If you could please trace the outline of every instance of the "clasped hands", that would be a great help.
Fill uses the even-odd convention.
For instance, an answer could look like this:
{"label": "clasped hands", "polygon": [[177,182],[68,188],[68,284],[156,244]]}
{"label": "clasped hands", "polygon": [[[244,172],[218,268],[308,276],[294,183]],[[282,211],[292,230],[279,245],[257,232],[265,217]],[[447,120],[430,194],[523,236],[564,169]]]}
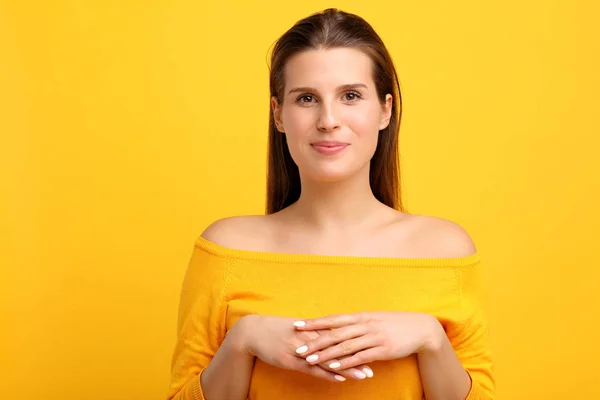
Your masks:
{"label": "clasped hands", "polygon": [[286,318],[285,324],[291,323],[296,333],[290,340],[286,340],[287,345],[294,348],[293,355],[284,350],[287,346],[281,348],[285,354],[280,357],[273,356],[273,346],[278,347],[272,341],[270,347],[265,341],[277,332],[283,333],[279,323],[273,324],[270,319],[279,317],[263,317],[262,345],[253,354],[270,364],[289,369],[293,369],[333,381],[344,381],[348,378],[353,379],[363,379],[373,377],[375,373],[367,364],[377,361],[403,358],[416,353],[423,353],[437,350],[445,333],[441,325],[433,315],[417,312],[403,312],[381,311],[331,315],[319,318],[302,320],[291,320]]}
{"label": "clasped hands", "polygon": [[[416,312],[359,312],[361,313],[332,315],[320,318],[296,321],[292,323],[297,331],[319,333],[316,337],[303,343],[296,348],[296,356],[304,359],[309,365],[318,366],[331,372],[344,371],[344,375],[359,379],[374,377],[374,371],[366,365],[377,360],[392,360],[406,357],[416,353],[435,351],[439,346],[442,337],[445,333],[440,323],[432,315]],[[338,381],[346,381],[345,377],[338,372],[333,377]]]}

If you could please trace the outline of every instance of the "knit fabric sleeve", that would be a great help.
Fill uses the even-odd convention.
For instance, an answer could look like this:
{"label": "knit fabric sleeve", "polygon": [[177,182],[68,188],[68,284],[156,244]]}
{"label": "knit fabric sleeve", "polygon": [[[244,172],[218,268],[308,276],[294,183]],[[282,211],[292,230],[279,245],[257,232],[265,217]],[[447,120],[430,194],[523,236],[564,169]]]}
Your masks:
{"label": "knit fabric sleeve", "polygon": [[465,268],[461,268],[458,274],[459,289],[462,307],[462,320],[453,331],[448,334],[451,343],[461,363],[471,378],[471,387],[466,400],[494,400],[495,382],[493,372],[493,364],[490,343],[489,327],[487,323],[485,300],[480,274],[480,261]]}
{"label": "knit fabric sleeve", "polygon": [[198,247],[194,247],[187,269],[184,276],[180,296],[177,324],[177,338],[171,362],[171,374],[167,400],[204,400],[203,392],[200,381],[200,376],[214,356],[223,340],[226,332],[225,316],[226,312],[226,302],[224,298],[226,292],[228,267],[231,260],[226,258],[211,254]]}

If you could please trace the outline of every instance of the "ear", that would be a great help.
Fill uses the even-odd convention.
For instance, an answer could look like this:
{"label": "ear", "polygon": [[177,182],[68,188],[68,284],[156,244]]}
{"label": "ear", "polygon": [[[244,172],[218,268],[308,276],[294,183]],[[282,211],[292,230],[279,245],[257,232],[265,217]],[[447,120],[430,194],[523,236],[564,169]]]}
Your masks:
{"label": "ear", "polygon": [[284,129],[283,124],[281,117],[281,106],[278,102],[276,96],[272,96],[271,101],[271,106],[273,111],[274,121],[278,131],[282,133],[284,133]]}
{"label": "ear", "polygon": [[381,118],[379,126],[379,130],[382,130],[386,128],[389,124],[391,117],[393,101],[393,99],[392,95],[388,93],[386,96],[385,102],[382,106],[382,111]]}

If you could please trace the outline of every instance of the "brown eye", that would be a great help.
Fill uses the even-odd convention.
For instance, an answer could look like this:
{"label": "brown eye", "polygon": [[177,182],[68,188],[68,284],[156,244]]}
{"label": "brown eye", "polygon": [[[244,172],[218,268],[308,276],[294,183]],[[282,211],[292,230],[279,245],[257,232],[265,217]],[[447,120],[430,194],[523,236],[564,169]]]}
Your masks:
{"label": "brown eye", "polygon": [[[311,95],[302,95],[296,100],[299,101],[301,103],[308,103],[312,102],[313,98],[313,96]],[[304,101],[307,100],[309,101]]]}
{"label": "brown eye", "polygon": [[353,102],[361,98],[360,94],[359,94],[356,92],[353,91],[351,92],[346,93],[346,97],[349,101]]}

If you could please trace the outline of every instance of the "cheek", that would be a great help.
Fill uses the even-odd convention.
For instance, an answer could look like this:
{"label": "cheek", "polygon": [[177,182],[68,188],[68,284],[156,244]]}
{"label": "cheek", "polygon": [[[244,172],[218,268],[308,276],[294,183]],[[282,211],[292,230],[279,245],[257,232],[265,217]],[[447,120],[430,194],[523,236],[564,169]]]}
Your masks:
{"label": "cheek", "polygon": [[288,111],[287,113],[282,115],[288,146],[291,152],[301,152],[306,150],[301,148],[307,145],[307,139],[313,137],[316,123],[314,115],[307,109],[296,108],[296,109]]}
{"label": "cheek", "polygon": [[349,112],[346,116],[346,123],[357,136],[367,138],[377,135],[379,126],[379,115],[378,110],[371,107],[363,109]]}
{"label": "cheek", "polygon": [[283,112],[282,116],[283,122],[286,128],[286,131],[295,132],[305,132],[310,126],[314,125],[314,118],[310,110],[297,107],[292,106]]}
{"label": "cheek", "polygon": [[362,155],[359,157],[371,157],[375,152],[377,145],[379,133],[378,115],[376,110],[369,109],[354,113],[348,116],[347,123],[348,126],[353,133],[357,146],[354,150],[359,152]]}
{"label": "cheek", "polygon": [[282,117],[285,128],[285,135],[289,151],[292,158],[296,164],[303,164],[303,159],[307,157],[305,154],[308,150],[306,147],[307,143],[307,138],[311,137],[311,133],[314,129],[312,128],[315,124],[311,115],[307,110],[296,108],[283,112]]}

